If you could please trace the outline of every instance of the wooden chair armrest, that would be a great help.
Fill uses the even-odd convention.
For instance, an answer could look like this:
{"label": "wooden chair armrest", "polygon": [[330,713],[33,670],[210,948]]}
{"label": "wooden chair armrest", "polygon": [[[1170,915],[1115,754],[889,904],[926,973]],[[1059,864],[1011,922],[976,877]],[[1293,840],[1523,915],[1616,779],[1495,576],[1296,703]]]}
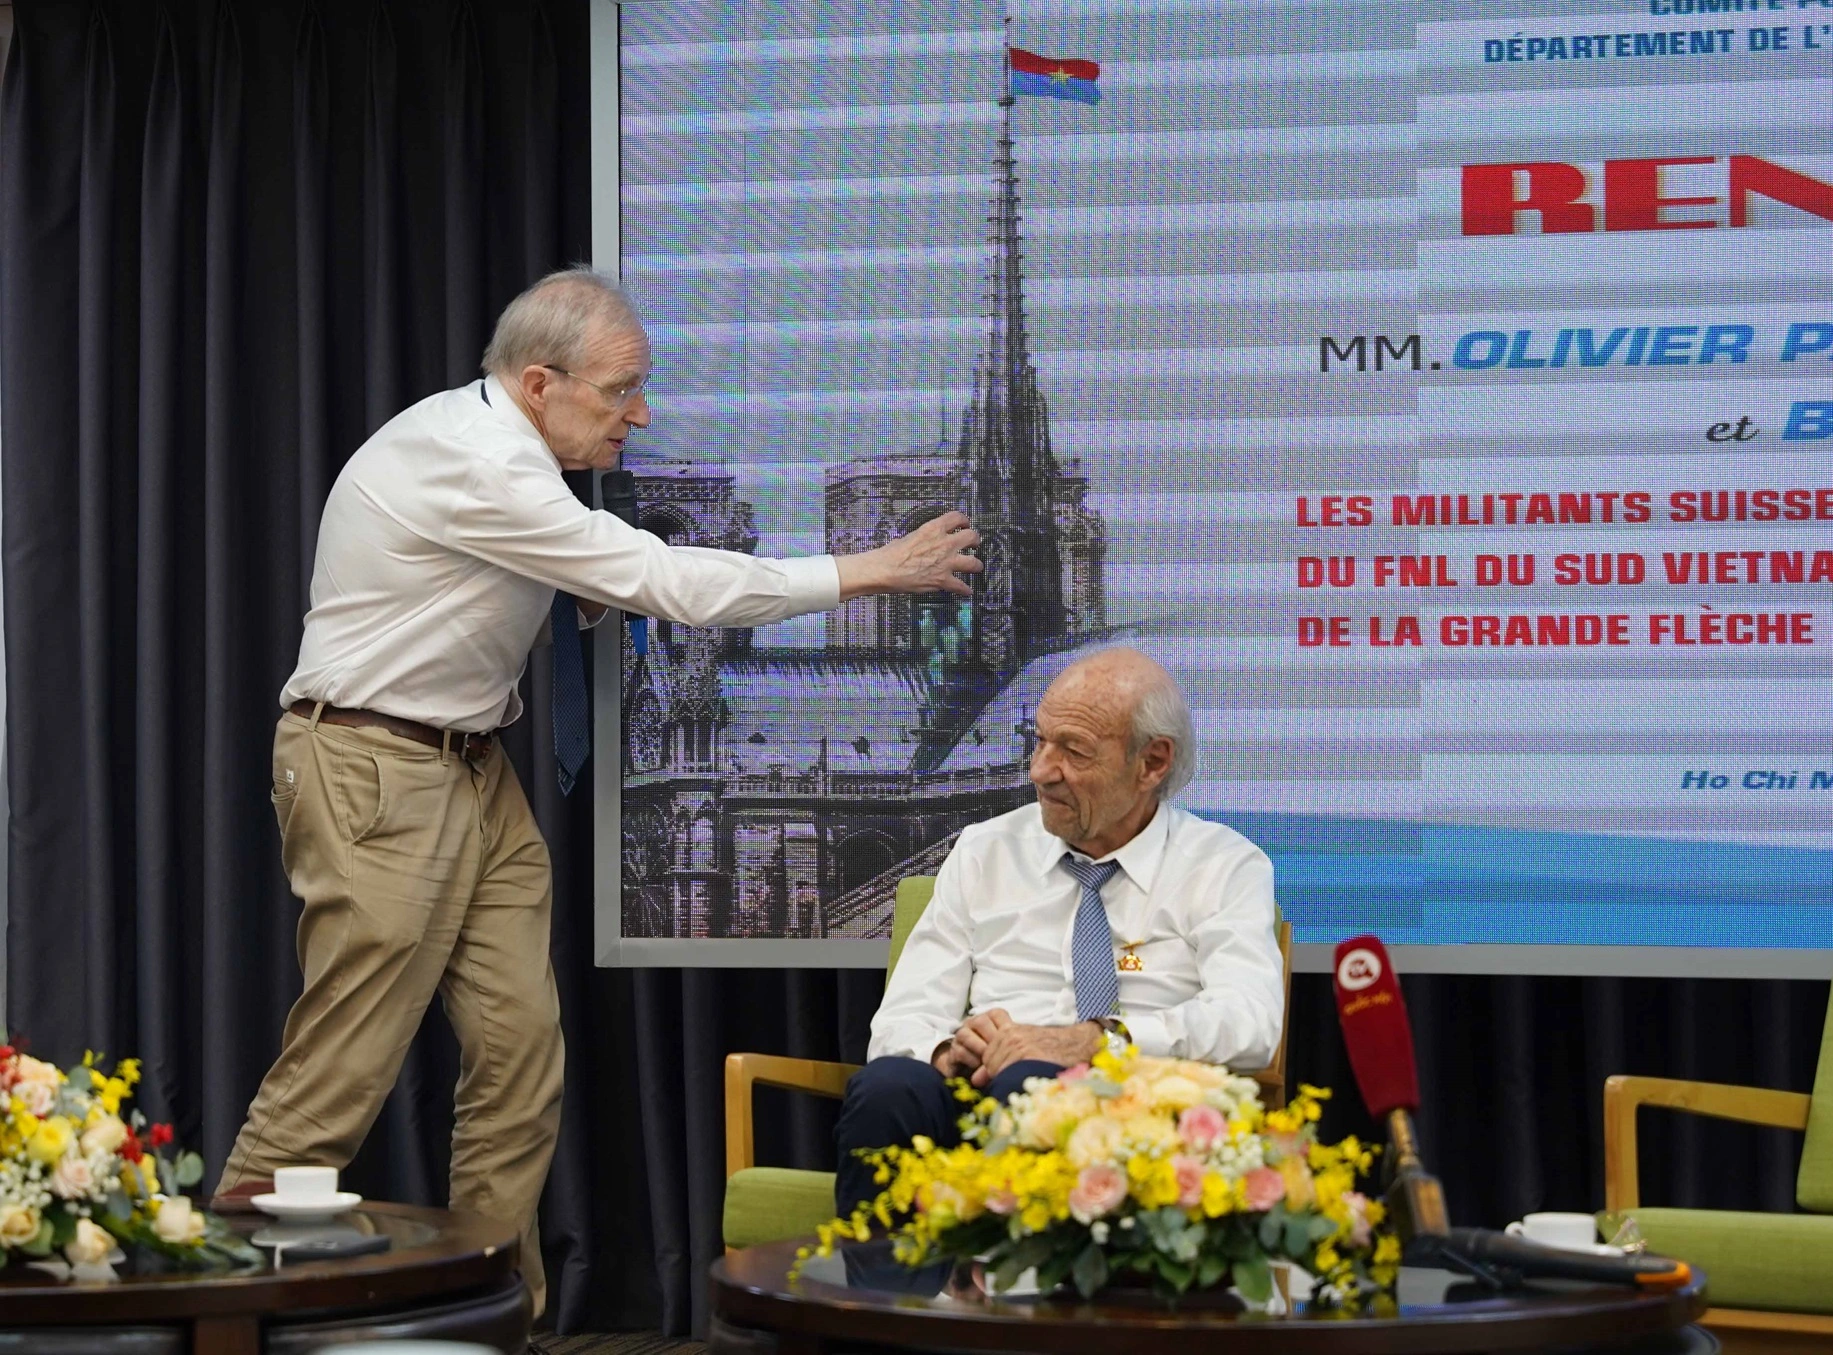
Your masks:
{"label": "wooden chair armrest", "polygon": [[1605,1080],[1604,1115],[1606,1170],[1606,1208],[1615,1211],[1635,1208],[1639,1203],[1636,1111],[1645,1104],[1689,1113],[1772,1127],[1805,1130],[1812,1098],[1807,1094],[1723,1084],[1650,1077],[1615,1075]]}
{"label": "wooden chair armrest", "polygon": [[726,1168],[728,1177],[755,1164],[752,1090],[758,1084],[813,1093],[838,1099],[844,1095],[846,1084],[860,1069],[858,1065],[751,1053],[728,1054],[725,1065]]}

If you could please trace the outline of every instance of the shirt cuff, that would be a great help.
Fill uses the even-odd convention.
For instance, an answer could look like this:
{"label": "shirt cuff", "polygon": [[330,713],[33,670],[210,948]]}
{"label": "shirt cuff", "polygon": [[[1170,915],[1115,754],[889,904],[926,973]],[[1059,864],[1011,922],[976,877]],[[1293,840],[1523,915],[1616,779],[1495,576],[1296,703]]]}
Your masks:
{"label": "shirt cuff", "polygon": [[1181,1057],[1174,1047],[1174,1041],[1169,1029],[1165,1011],[1157,1011],[1134,1015],[1121,1014],[1121,1018],[1134,1044],[1142,1054],[1154,1057]]}
{"label": "shirt cuff", "polygon": [[787,597],[796,614],[830,611],[838,607],[840,602],[840,580],[837,564],[831,554],[807,557],[788,558],[778,561],[784,571]]}
{"label": "shirt cuff", "polygon": [[916,1059],[926,1064],[930,1063],[937,1048],[953,1036],[956,1027],[939,1028],[919,1021],[904,1021],[886,1031],[883,1037],[872,1040],[869,1057],[873,1058],[902,1056]]}

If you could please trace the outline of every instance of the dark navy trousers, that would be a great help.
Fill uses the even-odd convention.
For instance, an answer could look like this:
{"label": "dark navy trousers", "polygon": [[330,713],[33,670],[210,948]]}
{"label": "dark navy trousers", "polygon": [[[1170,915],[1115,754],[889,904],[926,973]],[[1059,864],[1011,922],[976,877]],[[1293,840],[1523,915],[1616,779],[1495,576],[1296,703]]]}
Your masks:
{"label": "dark navy trousers", "polygon": [[[873,1168],[854,1156],[856,1150],[909,1145],[916,1136],[925,1136],[945,1147],[960,1143],[958,1120],[971,1106],[957,1099],[941,1073],[923,1061],[904,1056],[874,1059],[849,1081],[836,1129],[839,1159],[835,1203],[839,1216],[849,1216],[857,1204],[875,1199],[881,1188],[873,1181]],[[1026,1078],[1057,1076],[1062,1066],[1036,1059],[1013,1064],[990,1082],[982,1093],[1002,1101],[1022,1089]]]}

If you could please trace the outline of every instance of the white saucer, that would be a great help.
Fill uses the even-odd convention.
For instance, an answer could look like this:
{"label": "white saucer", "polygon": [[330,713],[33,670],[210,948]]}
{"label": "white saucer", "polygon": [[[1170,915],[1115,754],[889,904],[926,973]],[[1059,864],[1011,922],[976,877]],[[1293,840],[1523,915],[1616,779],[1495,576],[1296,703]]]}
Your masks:
{"label": "white saucer", "polygon": [[[1623,1248],[1604,1243],[1593,1243],[1578,1245],[1551,1243],[1539,1243],[1553,1250],[1571,1252],[1576,1254],[1615,1258],[1621,1258],[1626,1254]],[[1522,1238],[1527,1241],[1537,1241],[1533,1239]]]}
{"label": "white saucer", "polygon": [[363,1197],[356,1192],[341,1191],[319,1200],[298,1200],[284,1199],[276,1193],[265,1193],[252,1196],[249,1201],[254,1207],[275,1218],[300,1222],[328,1220],[354,1208],[362,1202]]}

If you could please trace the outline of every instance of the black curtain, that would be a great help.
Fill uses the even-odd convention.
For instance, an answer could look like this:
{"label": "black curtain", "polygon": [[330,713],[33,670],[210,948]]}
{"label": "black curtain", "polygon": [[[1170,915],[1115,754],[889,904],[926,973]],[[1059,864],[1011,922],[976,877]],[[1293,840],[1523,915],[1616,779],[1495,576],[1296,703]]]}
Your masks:
{"label": "black curtain", "polygon": [[[146,1059],[141,1104],[220,1165],[297,992],[293,921],[265,792],[275,697],[295,658],[320,505],[338,466],[368,433],[410,401],[471,377],[496,311],[534,276],[589,252],[587,0],[163,0],[23,0],[0,94],[0,381],[9,761],[9,1025],[61,1060],[93,1046]],[[590,782],[567,801],[555,793],[542,665],[528,679],[529,715],[509,743],[556,857],[555,953],[569,1043],[567,1111],[543,1216],[554,1316],[561,1330],[704,1326],[704,1268],[720,1251],[722,1056],[733,1048],[859,1060],[882,976],[863,972],[601,971],[592,967]],[[1534,1207],[1581,1208],[1601,1203],[1600,1081],[1615,1070],[1808,1088],[1827,996],[1826,983],[1415,977],[1407,980],[1430,1105],[1422,1130],[1460,1220],[1496,1224]],[[1652,1199],[1718,1207],[1790,1209],[1799,1144],[1788,1135],[1679,1121],[1648,1130],[1643,1182]],[[442,1199],[456,1049],[436,1011],[350,1180],[369,1195],[430,1203]],[[1364,1132],[1323,977],[1299,976],[1293,997],[1293,1074],[1338,1088],[1329,1130]],[[764,1092],[762,1159],[784,1165],[829,1165],[832,1107]]]}

